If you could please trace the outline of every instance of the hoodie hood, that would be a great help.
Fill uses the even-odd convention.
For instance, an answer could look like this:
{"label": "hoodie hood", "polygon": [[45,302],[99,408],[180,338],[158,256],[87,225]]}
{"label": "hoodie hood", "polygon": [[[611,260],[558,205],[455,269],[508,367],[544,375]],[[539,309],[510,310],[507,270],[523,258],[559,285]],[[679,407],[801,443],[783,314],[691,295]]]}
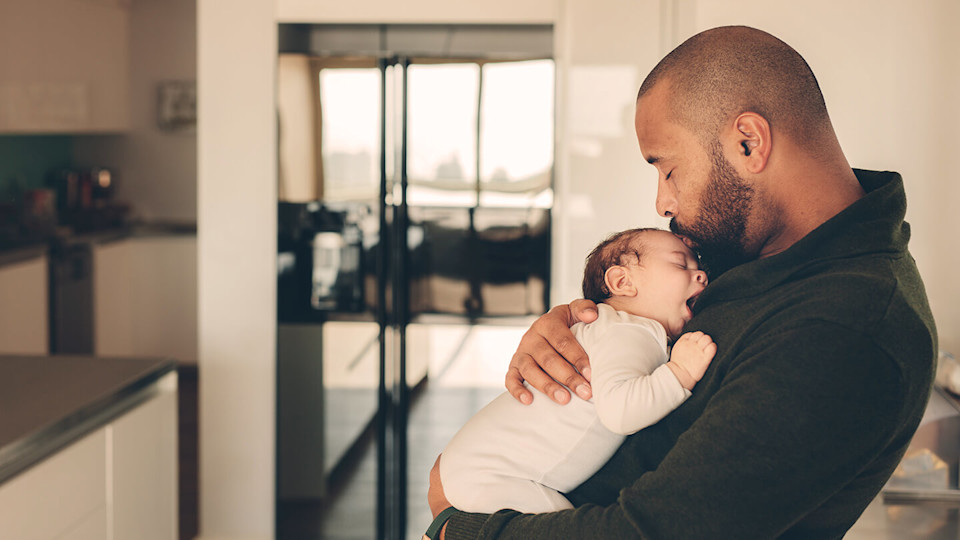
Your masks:
{"label": "hoodie hood", "polygon": [[827,261],[873,254],[895,256],[905,255],[910,236],[910,225],[904,221],[906,202],[902,179],[898,173],[854,169],[855,174],[867,194],[827,221],[781,253],[744,264],[731,269],[711,281],[695,305],[694,313],[710,304],[759,294]]}

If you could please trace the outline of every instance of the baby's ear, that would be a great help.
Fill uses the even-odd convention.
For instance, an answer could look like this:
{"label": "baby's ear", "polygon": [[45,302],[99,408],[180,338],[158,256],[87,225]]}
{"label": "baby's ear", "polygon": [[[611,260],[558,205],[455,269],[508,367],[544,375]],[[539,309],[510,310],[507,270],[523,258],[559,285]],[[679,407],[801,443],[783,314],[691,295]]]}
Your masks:
{"label": "baby's ear", "polygon": [[607,269],[604,275],[605,284],[610,292],[611,296],[635,296],[637,292],[636,288],[633,284],[625,266],[615,265]]}

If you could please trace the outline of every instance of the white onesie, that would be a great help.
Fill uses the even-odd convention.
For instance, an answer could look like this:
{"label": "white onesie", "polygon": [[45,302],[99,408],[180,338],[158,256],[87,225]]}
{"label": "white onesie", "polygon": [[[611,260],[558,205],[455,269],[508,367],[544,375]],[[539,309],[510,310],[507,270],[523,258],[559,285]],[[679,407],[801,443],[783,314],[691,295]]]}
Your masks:
{"label": "white onesie", "polygon": [[619,311],[601,302],[598,306],[599,318],[591,324],[577,323],[571,330],[590,358],[593,398],[587,402],[574,396],[567,405],[559,405],[535,389],[533,404],[523,405],[507,393],[499,395],[466,423],[443,450],[440,460],[440,475],[445,495],[453,506],[467,512],[491,513],[507,508],[527,513],[538,513],[573,508],[562,494],[570,491],[594,474],[615,452],[627,435],[657,422],[690,396],[665,364],[668,360],[666,331],[659,322]]}

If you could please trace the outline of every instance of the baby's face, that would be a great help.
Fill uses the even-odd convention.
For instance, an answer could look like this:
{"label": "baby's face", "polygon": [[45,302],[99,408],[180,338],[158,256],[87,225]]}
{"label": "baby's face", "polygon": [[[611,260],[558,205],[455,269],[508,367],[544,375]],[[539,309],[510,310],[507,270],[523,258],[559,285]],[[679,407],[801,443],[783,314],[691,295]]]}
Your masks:
{"label": "baby's face", "polygon": [[704,271],[699,269],[696,256],[678,237],[668,231],[649,231],[644,233],[640,240],[643,245],[641,264],[629,264],[627,268],[633,282],[638,289],[636,304],[642,308],[642,312],[637,314],[656,320],[663,325],[672,339],[676,339],[682,332],[683,326],[693,317],[691,309],[695,300],[707,285],[707,277]]}

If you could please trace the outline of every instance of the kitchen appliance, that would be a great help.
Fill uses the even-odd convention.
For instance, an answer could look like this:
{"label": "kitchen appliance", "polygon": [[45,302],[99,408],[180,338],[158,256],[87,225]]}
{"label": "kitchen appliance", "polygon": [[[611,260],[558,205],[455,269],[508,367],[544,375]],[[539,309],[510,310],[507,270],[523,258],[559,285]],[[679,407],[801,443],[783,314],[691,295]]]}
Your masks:
{"label": "kitchen appliance", "polygon": [[335,207],[316,201],[305,203],[280,202],[278,210],[279,222],[278,255],[278,316],[280,322],[320,322],[331,312],[354,313],[364,310],[364,273],[369,270],[363,262],[371,256],[364,253],[361,220],[370,213],[368,206],[360,204],[344,205]]}
{"label": "kitchen appliance", "polygon": [[50,256],[50,353],[55,354],[73,354],[88,355],[94,353],[93,300],[93,260],[92,247],[89,242],[57,242],[51,245]]}
{"label": "kitchen appliance", "polygon": [[54,171],[47,177],[47,186],[55,192],[58,218],[60,225],[73,228],[76,232],[81,232],[120,227],[125,225],[130,206],[114,201],[119,176],[115,170],[103,167],[82,168],[65,168]]}

